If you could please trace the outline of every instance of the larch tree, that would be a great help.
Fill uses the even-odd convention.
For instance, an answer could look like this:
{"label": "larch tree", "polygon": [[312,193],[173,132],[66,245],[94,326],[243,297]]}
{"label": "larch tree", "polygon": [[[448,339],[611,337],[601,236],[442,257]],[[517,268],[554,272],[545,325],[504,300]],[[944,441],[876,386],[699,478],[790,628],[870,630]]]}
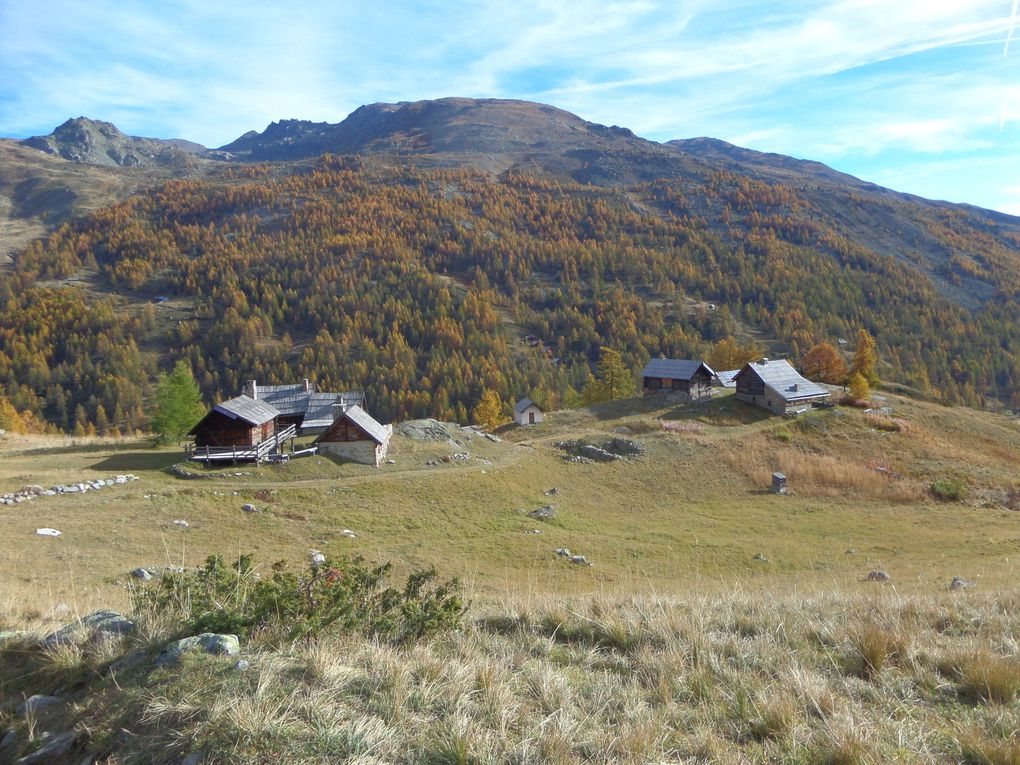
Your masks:
{"label": "larch tree", "polygon": [[862,327],[858,332],[857,342],[850,370],[851,374],[859,373],[871,384],[877,383],[879,378],[876,371],[877,359],[876,342],[869,332]]}
{"label": "larch tree", "polygon": [[807,352],[801,362],[803,373],[807,378],[835,385],[842,384],[846,381],[848,372],[845,362],[834,346],[827,342],[817,344]]}
{"label": "larch tree", "polygon": [[181,439],[202,417],[205,412],[198,385],[187,362],[180,360],[170,374],[161,376],[157,386],[154,398],[154,414],[152,422],[152,429],[160,443],[170,443]]}
{"label": "larch tree", "polygon": [[481,425],[491,430],[497,427],[506,421],[506,406],[495,389],[486,389],[479,402],[472,411],[472,418],[475,424]]}

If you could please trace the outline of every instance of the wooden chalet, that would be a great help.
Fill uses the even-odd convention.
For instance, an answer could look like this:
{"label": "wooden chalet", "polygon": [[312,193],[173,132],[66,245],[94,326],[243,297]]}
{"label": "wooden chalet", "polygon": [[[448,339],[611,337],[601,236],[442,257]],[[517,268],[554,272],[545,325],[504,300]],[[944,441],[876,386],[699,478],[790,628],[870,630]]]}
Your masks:
{"label": "wooden chalet", "polygon": [[216,405],[188,432],[195,442],[188,449],[189,459],[208,462],[217,461],[259,461],[278,451],[281,444],[295,435],[295,427],[291,425],[278,425],[279,411],[272,406],[247,396],[241,396]]}
{"label": "wooden chalet", "polygon": [[335,408],[336,418],[332,423],[314,442],[320,454],[325,454],[344,460],[378,467],[386,457],[389,441],[392,434],[392,425],[382,425],[358,405],[347,406],[339,405]]}
{"label": "wooden chalet", "polygon": [[269,404],[279,411],[279,422],[281,426],[294,425],[298,434],[315,434],[324,432],[333,422],[335,417],[335,405],[350,406],[364,406],[366,397],[363,391],[334,392],[318,391],[316,385],[305,379],[302,383],[283,385],[259,385],[256,380],[249,380],[244,386],[243,395]]}
{"label": "wooden chalet", "polygon": [[649,361],[642,373],[642,388],[645,395],[660,393],[677,394],[691,400],[696,400],[710,395],[715,372],[701,360],[683,360],[656,358]]}
{"label": "wooden chalet", "polygon": [[830,391],[804,378],[785,360],[772,360],[764,358],[759,361],[746,364],[735,377],[736,387],[735,398],[781,415],[798,412],[830,397]]}

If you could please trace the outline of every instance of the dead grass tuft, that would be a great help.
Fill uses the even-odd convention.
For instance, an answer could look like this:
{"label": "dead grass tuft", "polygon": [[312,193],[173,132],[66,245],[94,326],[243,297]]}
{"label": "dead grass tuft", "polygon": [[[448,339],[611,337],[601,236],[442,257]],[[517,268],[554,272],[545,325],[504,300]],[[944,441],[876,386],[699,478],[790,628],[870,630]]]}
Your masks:
{"label": "dead grass tuft", "polygon": [[959,654],[943,663],[942,668],[945,673],[957,680],[957,692],[965,699],[988,703],[1009,704],[1020,695],[1020,660],[1016,657],[1003,657],[985,648],[981,648],[965,654]]}

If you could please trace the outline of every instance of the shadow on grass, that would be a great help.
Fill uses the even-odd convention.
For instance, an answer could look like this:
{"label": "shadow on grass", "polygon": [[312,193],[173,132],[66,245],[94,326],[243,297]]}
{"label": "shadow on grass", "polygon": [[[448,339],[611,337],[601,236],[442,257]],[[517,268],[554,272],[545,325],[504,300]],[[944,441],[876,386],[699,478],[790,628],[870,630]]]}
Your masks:
{"label": "shadow on grass", "polygon": [[695,404],[688,404],[663,414],[660,419],[690,419],[714,426],[735,426],[753,424],[775,417],[770,412],[737,399],[732,396],[726,396],[721,398]]}
{"label": "shadow on grass", "polygon": [[156,451],[132,451],[112,455],[89,466],[94,469],[103,470],[125,472],[163,470],[180,461],[183,456],[178,452]]}

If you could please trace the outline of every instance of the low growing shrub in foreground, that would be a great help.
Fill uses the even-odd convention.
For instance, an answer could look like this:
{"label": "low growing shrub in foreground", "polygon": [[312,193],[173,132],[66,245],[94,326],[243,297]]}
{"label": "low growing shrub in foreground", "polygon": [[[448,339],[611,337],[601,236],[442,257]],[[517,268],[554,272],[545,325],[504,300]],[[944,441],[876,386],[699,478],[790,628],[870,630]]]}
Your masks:
{"label": "low growing shrub in foreground", "polygon": [[232,565],[227,565],[221,556],[210,556],[201,569],[164,573],[158,580],[134,593],[135,612],[154,612],[177,619],[187,633],[220,632],[249,636],[259,630],[288,639],[317,636],[323,634],[357,634],[394,642],[415,640],[459,627],[464,610],[457,579],[437,583],[437,571],[433,568],[411,572],[401,590],[385,584],[392,564],[370,565],[361,556],[313,564],[303,573],[292,572],[283,560],[273,565],[271,577],[263,579],[255,570],[251,555],[243,555]]}

